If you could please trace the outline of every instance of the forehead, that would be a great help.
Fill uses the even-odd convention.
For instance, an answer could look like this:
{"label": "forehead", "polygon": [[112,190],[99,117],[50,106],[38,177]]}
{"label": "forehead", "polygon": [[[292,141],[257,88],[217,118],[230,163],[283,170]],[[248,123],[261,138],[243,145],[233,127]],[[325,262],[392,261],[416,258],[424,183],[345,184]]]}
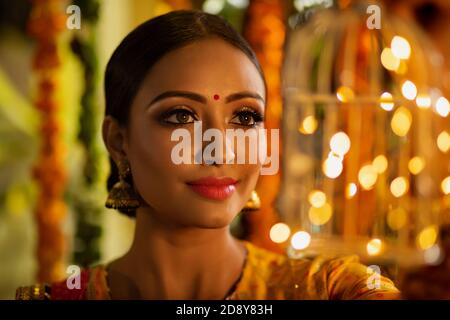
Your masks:
{"label": "forehead", "polygon": [[223,94],[247,90],[256,92],[264,97],[264,83],[257,69],[249,58],[240,50],[222,40],[213,38],[199,41],[173,51],[167,54],[158,61],[152,68],[144,81],[142,88],[146,90],[148,95],[155,95],[168,90],[186,90],[201,93],[206,95]]}

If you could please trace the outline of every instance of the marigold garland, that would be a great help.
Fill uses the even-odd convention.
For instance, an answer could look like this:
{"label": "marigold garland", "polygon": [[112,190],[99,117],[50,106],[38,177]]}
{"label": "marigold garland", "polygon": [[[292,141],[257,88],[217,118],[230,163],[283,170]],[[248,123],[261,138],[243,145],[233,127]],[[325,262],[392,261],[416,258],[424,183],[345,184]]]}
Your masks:
{"label": "marigold garland", "polygon": [[66,206],[63,200],[63,195],[65,187],[66,173],[63,165],[64,149],[60,136],[61,130],[57,115],[58,105],[54,98],[57,87],[56,72],[61,63],[58,54],[58,37],[65,25],[65,18],[64,9],[65,1],[59,0],[32,0],[33,5],[28,26],[30,34],[36,39],[36,47],[33,62],[33,68],[38,84],[35,106],[41,113],[41,144],[39,157],[34,169],[34,177],[37,183],[39,190],[35,211],[38,233],[37,255],[38,261],[38,273],[37,277],[39,282],[53,282],[63,277],[63,260],[65,249],[65,239],[61,227],[66,214]]}

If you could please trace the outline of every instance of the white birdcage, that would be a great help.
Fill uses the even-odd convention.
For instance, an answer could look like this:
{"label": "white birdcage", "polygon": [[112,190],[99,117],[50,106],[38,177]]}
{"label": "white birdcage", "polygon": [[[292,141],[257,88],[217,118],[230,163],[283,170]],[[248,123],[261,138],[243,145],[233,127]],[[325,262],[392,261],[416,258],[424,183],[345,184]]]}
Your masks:
{"label": "white birdcage", "polygon": [[321,254],[358,254],[366,261],[387,261],[407,266],[425,263],[436,263],[439,259],[438,234],[441,214],[449,210],[449,128],[449,103],[440,90],[440,71],[443,61],[422,32],[415,25],[401,21],[380,7],[381,29],[372,28],[367,11],[368,4],[359,1],[349,7],[325,9],[314,14],[306,24],[292,31],[287,40],[287,48],[283,76],[284,105],[282,127],[283,146],[281,187],[277,205],[282,218],[291,230],[289,253],[293,258]]}

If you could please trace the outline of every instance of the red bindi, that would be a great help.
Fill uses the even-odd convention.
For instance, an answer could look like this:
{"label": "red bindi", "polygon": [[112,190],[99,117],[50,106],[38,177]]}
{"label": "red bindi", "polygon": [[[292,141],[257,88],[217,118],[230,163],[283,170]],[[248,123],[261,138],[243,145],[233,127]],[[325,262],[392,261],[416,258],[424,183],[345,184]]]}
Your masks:
{"label": "red bindi", "polygon": [[215,99],[213,100],[219,100],[220,98],[221,97],[217,94],[215,94],[213,98]]}

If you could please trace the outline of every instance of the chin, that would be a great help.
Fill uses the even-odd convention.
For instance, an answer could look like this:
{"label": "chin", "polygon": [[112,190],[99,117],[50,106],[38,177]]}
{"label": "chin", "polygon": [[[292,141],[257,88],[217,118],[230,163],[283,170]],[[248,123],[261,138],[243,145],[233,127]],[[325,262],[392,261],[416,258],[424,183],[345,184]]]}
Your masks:
{"label": "chin", "polygon": [[209,222],[211,223],[204,222],[200,224],[196,224],[196,227],[200,229],[207,229],[212,230],[217,229],[221,229],[225,228],[229,226],[229,224],[224,224],[217,221],[218,222]]}
{"label": "chin", "polygon": [[202,228],[223,228],[229,226],[235,217],[239,212],[230,212],[229,210],[225,210],[222,208],[220,208],[216,205],[209,208],[203,208],[195,212],[202,212],[195,214],[195,221],[192,221],[194,224]]}
{"label": "chin", "polygon": [[233,220],[233,218],[221,217],[213,217],[206,219],[206,220],[204,224],[204,228],[208,228],[212,229],[219,228],[224,228],[229,226]]}

